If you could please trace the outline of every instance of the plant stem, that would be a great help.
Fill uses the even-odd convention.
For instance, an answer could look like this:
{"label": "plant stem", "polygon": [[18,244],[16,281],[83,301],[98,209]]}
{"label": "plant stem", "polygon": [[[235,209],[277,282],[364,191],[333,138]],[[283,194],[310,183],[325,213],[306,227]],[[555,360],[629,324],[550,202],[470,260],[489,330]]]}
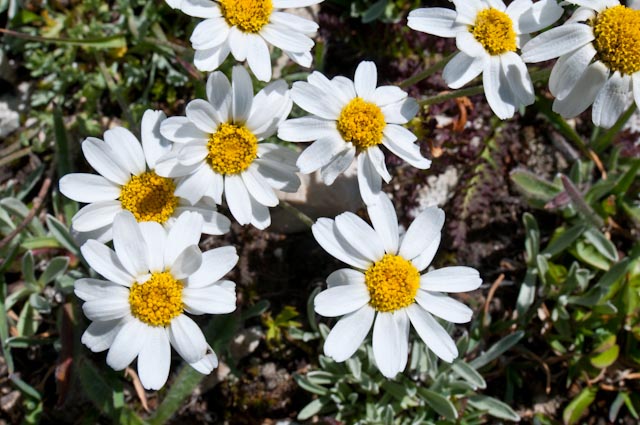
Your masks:
{"label": "plant stem", "polygon": [[455,53],[445,57],[430,67],[423,71],[413,76],[408,78],[400,83],[399,86],[401,88],[406,88],[419,82],[427,78],[445,67],[447,63],[451,60]]}
{"label": "plant stem", "polygon": [[592,147],[595,152],[600,153],[609,146],[612,142],[614,138],[622,129],[627,122],[635,112],[637,108],[635,101],[618,119],[614,125],[609,129],[600,137],[596,137]]}
{"label": "plant stem", "polygon": [[285,201],[280,201],[280,206],[285,210],[289,212],[298,218],[302,223],[311,228],[314,222],[311,218],[287,202]]}

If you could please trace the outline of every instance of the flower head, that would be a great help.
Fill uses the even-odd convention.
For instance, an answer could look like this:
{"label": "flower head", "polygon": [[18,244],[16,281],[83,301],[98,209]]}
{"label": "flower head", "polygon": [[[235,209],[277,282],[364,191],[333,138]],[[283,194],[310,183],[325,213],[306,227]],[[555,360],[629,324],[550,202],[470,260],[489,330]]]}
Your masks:
{"label": "flower head", "polygon": [[521,105],[531,105],[534,101],[534,90],[527,68],[517,52],[519,47],[527,41],[530,33],[538,31],[552,24],[562,15],[563,9],[557,5],[556,0],[541,0],[534,3],[530,0],[515,0],[507,7],[502,0],[453,0],[455,10],[443,8],[423,8],[412,11],[408,18],[408,26],[413,29],[443,37],[456,38],[456,45],[461,50],[446,66],[442,74],[449,87],[456,89],[462,87],[482,73],[484,90],[488,103],[496,115],[502,119],[510,118]]}
{"label": "flower head", "polygon": [[640,10],[636,10],[640,4],[634,3],[628,7],[621,5],[618,0],[597,0],[589,1],[569,0],[569,2],[580,6],[562,26],[549,30],[528,42],[523,48],[523,59],[527,62],[538,62],[560,57],[553,68],[549,81],[550,92],[556,97],[553,104],[553,110],[566,118],[576,117],[593,104],[592,119],[594,124],[607,128],[611,127],[634,100],[640,106]]}
{"label": "flower head", "polygon": [[286,83],[280,80],[270,83],[254,97],[252,81],[247,71],[239,65],[233,69],[232,84],[221,71],[212,73],[207,82],[208,101],[198,99],[190,102],[186,109],[186,117],[171,117],[163,122],[160,130],[162,135],[174,143],[174,150],[159,160],[158,175],[170,177],[181,177],[181,193],[192,202],[196,202],[204,196],[210,197],[220,204],[224,193],[231,213],[240,224],[252,224],[261,230],[270,225],[269,207],[276,206],[279,202],[274,189],[295,193],[300,183],[295,164],[296,152],[284,147],[263,141],[275,133],[278,125],[287,117],[293,106]]}
{"label": "flower head", "polygon": [[340,363],[353,355],[373,327],[373,351],[376,364],[384,376],[391,378],[406,367],[408,353],[409,325],[411,323],[424,343],[441,359],[450,362],[458,356],[456,345],[442,326],[434,319],[433,315],[454,323],[464,323],[471,320],[473,310],[440,292],[465,292],[477,289],[481,283],[478,271],[468,267],[448,267],[420,274],[429,266],[439,246],[441,229],[444,222],[444,212],[438,208],[428,208],[419,215],[409,227],[404,237],[400,239],[396,213],[390,200],[382,193],[374,203],[368,204],[368,211],[373,227],[352,213],[344,213],[333,219],[320,218],[312,227],[313,234],[320,245],[333,256],[353,267],[338,270],[327,277],[328,289],[321,292],[314,300],[315,311],[322,316],[331,317],[343,316],[329,333],[324,345],[324,353]]}
{"label": "flower head", "polygon": [[169,231],[156,222],[137,222],[133,214],[126,211],[115,216],[113,227],[113,242],[115,251],[95,240],[89,240],[81,248],[82,254],[92,268],[107,280],[80,279],[75,282],[75,294],[85,302],[82,307],[85,314],[92,322],[82,337],[82,342],[94,352],[109,350],[106,363],[116,370],[125,369],[137,356],[138,372],[143,386],[148,389],[160,389],[167,380],[171,361],[170,346],[174,348],[186,362],[202,373],[209,374],[217,365],[217,359],[199,327],[185,314],[227,314],[236,309],[235,283],[221,279],[239,261],[234,247],[222,247],[202,253],[198,247],[203,223],[202,215],[191,212],[183,213]]}
{"label": "flower head", "polygon": [[104,141],[89,136],[83,143],[82,149],[88,162],[99,174],[74,173],[63,176],[59,182],[60,191],[67,197],[79,202],[88,203],[72,218],[72,227],[75,231],[87,234],[92,238],[105,242],[111,240],[113,220],[117,213],[123,210],[130,211],[139,222],[156,222],[170,227],[183,211],[194,211],[200,213],[205,220],[203,229],[204,233],[216,235],[224,234],[229,230],[230,222],[226,217],[216,212],[215,203],[205,199],[190,203],[183,194],[182,184],[180,180],[159,176],[155,169],[159,158],[171,150],[171,143],[162,137],[159,130],[162,122],[166,117],[162,111],[146,110],[142,120],[142,145],[130,131],[119,126],[105,132]]}
{"label": "flower head", "polygon": [[415,116],[418,110],[418,104],[397,86],[377,86],[377,69],[373,62],[361,62],[357,68],[353,81],[341,76],[329,80],[320,72],[313,72],[308,78],[308,82],[295,82],[292,89],[294,103],[313,115],[306,117],[287,120],[278,128],[278,136],[284,140],[295,142],[315,141],[298,157],[297,165],[302,173],[311,173],[319,169],[325,184],[329,185],[348,168],[357,156],[358,165],[358,181],[362,198],[367,203],[380,193],[382,179],[389,183],[391,177],[386,168],[382,145],[415,167],[427,170],[432,162],[422,157],[419,146],[415,145],[416,135],[400,125],[406,123]]}
{"label": "flower head", "polygon": [[318,4],[323,0],[186,0],[180,1],[166,0],[172,8],[179,8],[188,15],[206,19],[197,25],[191,37],[192,46],[196,50],[194,62],[197,68],[202,71],[212,71],[218,68],[230,52],[238,62],[246,59],[249,66],[258,79],[268,82],[273,74],[268,44],[278,47],[295,62],[305,67],[310,67],[312,60],[310,51],[314,44],[311,38],[316,32],[318,27],[316,23],[296,15],[280,11],[280,9],[303,7]]}

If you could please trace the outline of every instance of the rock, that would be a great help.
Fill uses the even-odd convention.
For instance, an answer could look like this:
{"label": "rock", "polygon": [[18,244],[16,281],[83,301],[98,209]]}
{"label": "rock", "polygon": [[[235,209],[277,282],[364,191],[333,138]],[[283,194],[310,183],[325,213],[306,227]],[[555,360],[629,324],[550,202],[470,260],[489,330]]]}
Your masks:
{"label": "rock", "polygon": [[453,195],[453,190],[456,186],[459,179],[459,175],[457,169],[453,167],[448,167],[443,174],[436,175],[432,175],[427,178],[427,184],[419,189],[417,195],[418,207],[408,212],[411,216],[415,217],[426,208],[432,206],[443,206]]}

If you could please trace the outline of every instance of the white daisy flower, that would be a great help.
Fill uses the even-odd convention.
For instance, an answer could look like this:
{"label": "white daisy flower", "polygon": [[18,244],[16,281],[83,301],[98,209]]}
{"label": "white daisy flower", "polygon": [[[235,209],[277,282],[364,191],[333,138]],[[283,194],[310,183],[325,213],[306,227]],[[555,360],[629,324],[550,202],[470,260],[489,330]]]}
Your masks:
{"label": "white daisy flower", "polygon": [[201,215],[190,212],[183,213],[169,231],[156,222],[138,222],[130,212],[121,212],[115,218],[113,227],[115,252],[105,245],[95,240],[89,240],[81,248],[82,254],[91,267],[107,280],[85,278],[75,282],[75,294],[85,302],[82,307],[85,314],[92,322],[82,336],[82,342],[95,353],[109,349],[106,361],[114,370],[123,370],[138,356],[138,373],[144,388],[160,389],[166,381],[169,373],[172,346],[181,357],[198,371],[207,374],[218,365],[217,359],[197,324],[184,314],[227,314],[236,309],[235,283],[220,279],[234,267],[239,260],[234,247],[222,247],[202,253],[198,247],[203,220]]}
{"label": "white daisy flower", "polygon": [[594,125],[610,128],[634,100],[640,107],[640,10],[640,4],[635,2],[626,7],[616,0],[568,0],[568,2],[579,6],[570,18],[563,25],[547,31],[528,42],[523,48],[523,59],[527,62],[538,62],[560,57],[553,68],[549,81],[550,92],[555,96],[553,110],[566,118],[572,118],[580,114],[593,104],[592,117]]}
{"label": "white daisy flower", "polygon": [[90,233],[94,239],[107,243],[112,237],[112,223],[117,213],[123,210],[129,210],[139,222],[155,221],[169,227],[183,211],[194,211],[200,213],[204,219],[203,233],[217,235],[225,234],[231,228],[229,219],[215,211],[215,204],[206,200],[197,203],[188,201],[179,194],[182,183],[178,180],[162,177],[156,174],[155,169],[158,158],[170,151],[172,145],[160,135],[160,124],[166,117],[162,111],[146,110],[142,120],[142,145],[130,131],[119,126],[105,132],[104,141],[89,136],[81,145],[86,160],[100,175],[80,173],[67,174],[60,179],[59,186],[61,192],[70,199],[87,204],[72,219],[72,228],[79,233]]}
{"label": "white daisy flower", "polygon": [[191,101],[186,108],[186,117],[170,117],[163,122],[160,129],[162,135],[176,144],[174,150],[159,160],[157,174],[169,177],[184,176],[176,192],[194,204],[204,196],[210,197],[221,204],[223,191],[231,213],[240,224],[251,224],[260,229],[268,227],[271,219],[268,207],[275,207],[279,202],[274,189],[295,193],[300,184],[295,163],[296,153],[290,149],[271,143],[263,143],[265,139],[275,134],[277,127],[288,115],[292,107],[287,84],[281,80],[272,82],[253,97],[253,85],[248,73],[242,66],[235,66],[233,72],[231,85],[223,72],[215,72],[210,75],[206,87],[208,101],[199,99]]}
{"label": "white daisy flower", "polygon": [[171,7],[178,8],[187,15],[206,19],[196,26],[190,40],[195,51],[194,65],[201,71],[212,71],[218,68],[230,53],[239,61],[246,60],[250,68],[257,78],[263,81],[269,81],[273,75],[268,43],[280,49],[295,62],[304,67],[310,67],[312,62],[311,50],[314,44],[310,37],[315,35],[318,25],[314,22],[296,15],[280,11],[280,9],[303,7],[320,3],[324,0],[181,0],[166,0]]}
{"label": "white daisy flower", "polygon": [[563,12],[555,0],[541,0],[534,3],[530,0],[515,0],[507,7],[502,0],[453,0],[456,10],[441,8],[423,8],[412,11],[408,17],[408,26],[412,29],[442,37],[455,37],[457,47],[461,50],[446,66],[443,72],[443,77],[450,88],[459,89],[482,73],[485,95],[490,106],[496,115],[502,119],[510,118],[521,105],[531,105],[535,101],[533,85],[526,66],[516,50],[529,39],[529,34],[541,30],[559,19]]}
{"label": "white daisy flower", "polygon": [[407,129],[401,126],[413,118],[418,111],[418,106],[414,99],[408,97],[406,92],[395,86],[377,86],[377,69],[373,62],[363,61],[357,67],[353,81],[341,76],[329,80],[320,72],[313,72],[308,78],[308,82],[294,82],[291,94],[292,98],[297,105],[313,115],[284,121],[278,130],[278,138],[293,142],[315,141],[298,157],[297,166],[305,175],[320,169],[324,184],[331,185],[339,175],[347,169],[356,157],[358,182],[362,198],[367,203],[380,193],[382,178],[387,183],[392,179],[385,165],[385,156],[379,145],[383,145],[398,156],[419,169],[428,169],[432,162],[421,155],[419,146],[414,143],[417,137]]}
{"label": "white daisy flower", "polygon": [[384,376],[392,378],[406,367],[408,354],[409,322],[424,342],[442,361],[451,362],[459,355],[455,343],[442,326],[434,319],[433,315],[454,323],[465,323],[471,320],[472,310],[463,304],[439,292],[465,292],[477,289],[482,284],[477,270],[467,267],[448,267],[422,274],[434,257],[440,242],[440,234],[444,221],[444,212],[438,208],[427,208],[411,224],[404,237],[400,238],[395,210],[390,200],[382,193],[376,202],[367,206],[373,228],[353,213],[344,213],[333,219],[321,218],[312,227],[313,234],[320,245],[333,256],[355,268],[338,269],[327,278],[328,288],[317,295],[314,301],[315,311],[322,316],[331,317],[343,316],[332,329],[324,343],[324,353],[340,363],[351,357],[362,343],[373,324],[373,351],[376,364]]}

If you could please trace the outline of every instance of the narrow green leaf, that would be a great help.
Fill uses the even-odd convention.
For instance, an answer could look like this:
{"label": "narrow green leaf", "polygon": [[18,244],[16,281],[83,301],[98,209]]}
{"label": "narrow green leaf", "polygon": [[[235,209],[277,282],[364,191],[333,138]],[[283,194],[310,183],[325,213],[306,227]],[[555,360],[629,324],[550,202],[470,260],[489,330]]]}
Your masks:
{"label": "narrow green leaf", "polygon": [[495,398],[482,395],[477,395],[469,397],[468,401],[470,405],[479,410],[485,411],[490,415],[497,418],[518,422],[521,418],[509,405]]}
{"label": "narrow green leaf", "polygon": [[537,257],[540,247],[540,234],[537,222],[532,214],[526,212],[523,216],[523,220],[525,227],[525,232],[526,236],[525,240],[526,258],[528,264],[532,264],[533,260]]}
{"label": "narrow green leaf", "polygon": [[518,318],[523,320],[527,312],[534,302],[535,298],[537,277],[533,270],[534,269],[528,269],[520,289],[517,299],[516,309],[517,309]]}
{"label": "narrow green leaf", "polygon": [[51,215],[47,215],[46,220],[48,228],[51,233],[62,246],[75,255],[80,257],[80,252],[77,246],[66,225],[62,223],[56,218]]}
{"label": "narrow green leaf", "polygon": [[18,376],[14,374],[9,376],[9,378],[18,389],[24,394],[36,400],[41,401],[41,394],[34,388],[18,377]]}
{"label": "narrow green leaf", "polygon": [[583,224],[577,224],[568,229],[556,236],[555,235],[547,246],[542,252],[542,254],[552,257],[561,253],[567,248],[572,245],[574,241],[578,239],[583,232],[587,230],[587,226]]}
{"label": "narrow green leaf", "polygon": [[39,279],[38,282],[43,286],[51,282],[66,271],[69,263],[69,257],[56,257],[52,259]]}
{"label": "narrow green leaf", "polygon": [[4,357],[9,375],[13,374],[14,370],[14,365],[11,350],[6,344],[6,342],[9,336],[9,319],[7,315],[7,310],[5,301],[7,297],[6,298],[7,287],[4,275],[0,274],[0,344],[2,347],[2,353]]}
{"label": "narrow green leaf", "polygon": [[300,420],[306,420],[320,413],[325,406],[330,405],[331,401],[329,397],[321,397],[314,400],[305,406],[298,414],[297,419]]}
{"label": "narrow green leaf", "polygon": [[458,414],[457,410],[452,402],[447,398],[434,391],[424,388],[418,388],[418,392],[425,400],[427,404],[431,407],[439,414],[443,416],[448,420],[452,421],[458,419]]}
{"label": "narrow green leaf", "polygon": [[326,388],[315,384],[311,382],[305,377],[299,374],[294,374],[293,376],[296,383],[303,389],[308,392],[322,396],[327,395],[330,391]]}
{"label": "narrow green leaf", "polygon": [[620,197],[624,196],[629,189],[633,183],[638,177],[640,170],[640,160],[635,160],[630,167],[617,181],[615,186],[611,192]]}
{"label": "narrow green leaf", "polygon": [[29,303],[25,303],[19,316],[19,319],[16,327],[20,336],[31,336],[35,334],[39,325],[39,323],[35,320],[34,313],[35,312],[33,308]]}
{"label": "narrow green leaf", "polygon": [[452,365],[453,371],[459,376],[474,386],[474,389],[482,389],[486,388],[486,383],[482,375],[469,365],[462,360],[456,360]]}
{"label": "narrow green leaf", "polygon": [[586,413],[589,407],[595,399],[597,392],[597,387],[589,387],[582,390],[583,391],[568,404],[563,413],[563,420],[566,425],[572,425],[578,422],[581,417]]}
{"label": "narrow green leaf", "polygon": [[602,227],[604,223],[602,219],[586,202],[583,196],[573,183],[568,177],[561,175],[561,180],[567,194],[570,198],[573,205],[580,214],[598,228]]}
{"label": "narrow green leaf", "polygon": [[619,392],[614,400],[611,405],[609,412],[608,418],[611,423],[615,422],[621,408],[624,403],[625,399],[624,394],[623,392]]}
{"label": "narrow green leaf", "polygon": [[366,24],[374,21],[379,18],[383,15],[389,0],[379,0],[367,9],[362,16],[362,22]]}
{"label": "narrow green leaf", "polygon": [[541,207],[562,192],[562,188],[553,184],[524,169],[516,169],[510,173],[510,177],[520,192],[527,198],[533,200],[542,201],[536,205]]}
{"label": "narrow green leaf", "polygon": [[470,366],[477,370],[494,360],[517,344],[525,335],[524,331],[520,330],[504,337],[496,343],[488,350],[469,363]]}
{"label": "narrow green leaf", "polygon": [[597,354],[589,359],[591,364],[595,367],[601,369],[611,366],[617,359],[619,354],[620,348],[617,344],[615,344],[604,352]]}
{"label": "narrow green leaf", "polygon": [[22,262],[22,275],[25,282],[36,285],[36,281],[34,269],[34,259],[32,253],[29,251],[23,255]]}
{"label": "narrow green leaf", "polygon": [[618,261],[618,253],[616,248],[614,244],[603,235],[599,230],[592,228],[584,233],[585,237],[596,249],[600,253],[608,259],[614,262]]}

